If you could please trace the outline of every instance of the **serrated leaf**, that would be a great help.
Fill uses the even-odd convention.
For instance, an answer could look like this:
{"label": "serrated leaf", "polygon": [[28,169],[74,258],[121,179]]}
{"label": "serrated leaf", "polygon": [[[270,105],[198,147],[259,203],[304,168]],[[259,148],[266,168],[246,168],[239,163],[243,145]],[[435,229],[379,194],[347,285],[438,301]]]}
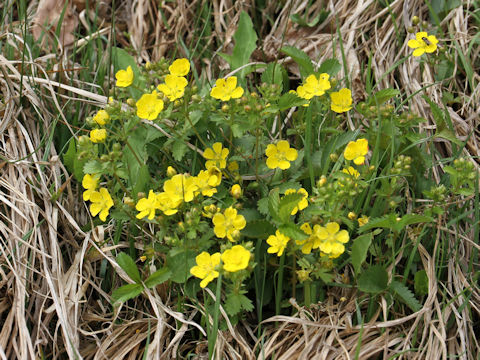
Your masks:
{"label": "serrated leaf", "polygon": [[245,236],[251,238],[266,238],[270,235],[275,233],[275,228],[269,221],[263,220],[255,220],[251,221],[247,221],[245,228],[240,232]]}
{"label": "serrated leaf", "polygon": [[275,188],[270,191],[268,199],[268,208],[269,214],[274,220],[279,221],[278,211],[279,203],[280,203],[279,190],[278,188]]}
{"label": "serrated leaf", "polygon": [[456,137],[455,133],[454,133],[450,130],[446,128],[436,132],[434,136],[434,138],[440,138],[448,140],[458,145],[462,145],[464,143]]}
{"label": "serrated leaf", "polygon": [[173,142],[173,144],[171,150],[172,151],[172,155],[175,160],[180,162],[188,150],[188,147],[184,141],[177,139]]}
{"label": "serrated leaf", "polygon": [[300,72],[303,79],[309,75],[314,73],[314,67],[312,62],[309,56],[303,51],[296,48],[292,46],[283,46],[280,51],[293,59],[299,66]]}
{"label": "serrated leaf", "polygon": [[434,219],[431,217],[423,215],[415,214],[408,214],[404,216],[403,216],[400,221],[397,221],[397,226],[394,230],[399,231],[405,227],[409,225],[420,223],[428,223],[433,221]]}
{"label": "serrated leaf", "polygon": [[388,275],[385,269],[380,265],[374,265],[365,270],[359,277],[357,283],[360,290],[364,292],[373,294],[381,292],[388,288]]}
{"label": "serrated leaf", "polygon": [[191,275],[189,270],[196,264],[195,257],[199,254],[192,250],[186,250],[179,248],[181,249],[172,249],[169,253],[167,257],[167,267],[171,270],[172,274],[170,279],[174,282],[179,283],[185,283]]}
{"label": "serrated leaf", "polygon": [[334,76],[340,71],[341,67],[341,65],[337,59],[328,59],[323,62],[318,70],[318,73],[326,73],[330,75],[330,76]]}
{"label": "serrated leaf", "polygon": [[[248,63],[251,55],[256,47],[256,42],[258,38],[251,19],[245,11],[241,12],[237,30],[233,37],[235,44],[230,63],[232,70],[236,69]],[[243,69],[236,73],[240,79],[244,78],[247,71],[247,69]]]}
{"label": "serrated leaf", "polygon": [[424,95],[423,98],[429,105],[436,124],[436,131],[437,133],[442,131],[442,130],[446,128],[446,126],[444,112],[440,107],[429,98],[428,97]]}
{"label": "serrated leaf", "polygon": [[146,186],[146,185],[150,183],[151,178],[150,177],[149,169],[147,165],[142,165],[139,169],[139,171],[137,175],[137,180],[134,184],[133,191],[134,194],[138,194],[140,192],[148,192]]}
{"label": "serrated leaf", "polygon": [[368,99],[368,105],[373,105],[377,106],[381,105],[387,101],[400,94],[400,91],[396,89],[386,88],[388,89],[383,89],[379,91],[372,96]]}
{"label": "serrated leaf", "polygon": [[137,266],[134,261],[130,256],[123,252],[122,252],[117,255],[116,260],[119,266],[126,272],[129,277],[137,283],[141,283],[141,278]]}
{"label": "serrated leaf", "polygon": [[240,295],[241,308],[245,311],[248,312],[252,311],[254,308],[252,302],[249,298],[244,295]]}
{"label": "serrated leaf", "polygon": [[351,262],[354,268],[356,274],[359,274],[361,267],[367,256],[367,253],[372,241],[373,237],[373,233],[367,233],[369,234],[362,235],[353,240],[352,250],[351,251]]}
{"label": "serrated leaf", "polygon": [[304,195],[300,193],[293,193],[286,195],[282,198],[281,199],[279,203],[278,212],[280,218],[283,223],[285,223],[289,221],[291,214],[291,213],[295,207],[297,207],[299,202],[303,199]]}
{"label": "serrated leaf", "polygon": [[269,198],[265,197],[267,198],[263,198],[257,201],[257,208],[260,213],[264,215],[269,215],[269,208],[268,206],[269,202]]}
{"label": "serrated leaf", "polygon": [[390,288],[398,298],[400,298],[411,310],[415,312],[419,311],[422,307],[422,306],[415,297],[413,293],[403,284],[395,280],[393,280],[390,285]]}
{"label": "serrated leaf", "polygon": [[284,111],[291,108],[296,106],[300,106],[308,103],[308,101],[304,99],[297,96],[296,94],[292,93],[284,93],[280,98],[278,103],[278,107],[280,111]]}
{"label": "serrated leaf", "polygon": [[102,163],[101,163],[97,160],[92,160],[88,161],[84,164],[83,171],[86,174],[95,174],[100,173],[104,170],[103,169]]}
{"label": "serrated leaf", "polygon": [[144,283],[149,288],[151,288],[164,282],[170,279],[172,273],[168,268],[164,267],[156,271],[147,278]]}
{"label": "serrated leaf", "polygon": [[306,234],[301,230],[299,226],[289,223],[291,224],[285,224],[281,225],[278,229],[281,233],[289,237],[290,239],[295,240],[304,240],[308,238],[308,235]]}
{"label": "serrated leaf", "polygon": [[429,281],[428,276],[425,270],[420,270],[415,273],[414,280],[414,289],[416,294],[420,296],[424,296],[428,294],[429,285]]}
{"label": "serrated leaf", "polygon": [[226,299],[224,306],[225,309],[228,314],[228,315],[233,316],[240,312],[242,307],[241,302],[238,295],[233,294],[229,294]]}
{"label": "serrated leaf", "polygon": [[141,294],[144,289],[142,285],[140,284],[128,284],[118,288],[113,291],[112,296],[113,303],[121,303],[133,298]]}

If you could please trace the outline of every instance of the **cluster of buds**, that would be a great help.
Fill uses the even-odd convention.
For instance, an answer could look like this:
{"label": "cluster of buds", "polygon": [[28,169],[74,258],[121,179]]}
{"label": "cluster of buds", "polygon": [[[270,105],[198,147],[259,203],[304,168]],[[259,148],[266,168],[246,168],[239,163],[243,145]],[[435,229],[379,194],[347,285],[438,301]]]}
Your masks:
{"label": "cluster of buds", "polygon": [[269,84],[264,82],[258,88],[264,97],[269,99],[272,98],[276,98],[280,96],[282,91],[281,87],[277,84]]}
{"label": "cluster of buds", "polygon": [[399,175],[400,174],[406,175],[410,173],[412,159],[410,156],[400,155],[399,155],[397,159],[395,161],[393,166],[390,171],[391,174]]}
{"label": "cluster of buds", "polygon": [[444,201],[446,197],[447,191],[446,187],[442,184],[437,186],[432,187],[429,191],[425,191],[424,193],[426,197],[432,200],[436,203],[440,203]]}

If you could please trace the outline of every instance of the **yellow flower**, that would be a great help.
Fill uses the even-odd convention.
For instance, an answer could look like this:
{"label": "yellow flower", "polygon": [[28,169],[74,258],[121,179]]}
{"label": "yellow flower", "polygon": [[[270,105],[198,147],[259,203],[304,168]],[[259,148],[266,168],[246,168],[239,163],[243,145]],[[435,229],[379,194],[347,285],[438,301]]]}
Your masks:
{"label": "yellow flower", "polygon": [[242,189],[239,184],[234,184],[231,189],[230,192],[230,193],[235,199],[239,199],[242,195]]}
{"label": "yellow flower", "polygon": [[361,215],[363,216],[359,217],[357,221],[358,221],[360,227],[361,226],[362,226],[368,223],[369,221],[369,217],[365,215]]}
{"label": "yellow flower", "polygon": [[300,228],[306,234],[310,236],[304,240],[296,240],[296,245],[303,245],[301,251],[305,254],[310,254],[313,249],[319,248],[321,241],[318,235],[320,231],[321,227],[320,225],[314,225],[313,231],[308,223],[304,223]]}
{"label": "yellow flower", "polygon": [[268,253],[276,253],[280,257],[283,253],[290,239],[289,237],[283,234],[278,230],[277,230],[275,234],[276,235],[271,235],[268,237],[267,242],[270,246],[267,250]]}
{"label": "yellow flower", "polygon": [[320,96],[324,94],[326,90],[330,89],[331,85],[329,81],[329,75],[326,73],[321,73],[318,77],[313,74],[308,76],[302,86],[297,87],[297,93],[299,97],[309,100],[315,96]]}
{"label": "yellow flower", "polygon": [[238,172],[239,168],[239,165],[237,161],[232,161],[231,163],[230,161],[227,167],[228,170],[233,173]]}
{"label": "yellow flower", "polygon": [[172,166],[168,166],[166,172],[168,177],[170,178],[177,174],[177,172]]}
{"label": "yellow flower", "polygon": [[194,194],[198,187],[195,182],[195,178],[187,176],[183,174],[177,174],[170,179],[165,182],[163,187],[165,192],[171,197],[173,201],[179,201],[189,202],[193,200]]}
{"label": "yellow flower", "polygon": [[294,193],[298,193],[303,195],[303,198],[299,201],[297,206],[292,210],[291,215],[295,215],[299,210],[301,210],[305,209],[308,205],[308,193],[304,188],[300,188],[298,191],[294,189],[289,189],[285,191],[285,195],[286,195]]}
{"label": "yellow flower", "polygon": [[183,97],[185,88],[187,86],[188,82],[186,78],[178,76],[172,75],[166,75],[164,84],[160,84],[157,88],[166,96],[167,96],[170,101],[174,101]]}
{"label": "yellow flower", "polygon": [[152,220],[155,216],[155,210],[159,208],[158,206],[157,195],[152,191],[154,190],[150,190],[149,193],[148,198],[143,198],[139,200],[136,206],[136,208],[139,212],[140,213],[135,216],[139,219],[141,219],[147,216],[149,220]]}
{"label": "yellow flower", "polygon": [[137,116],[143,119],[151,120],[155,120],[164,107],[164,102],[156,96],[158,92],[154,91],[150,94],[143,94],[140,99],[136,102],[137,112],[136,111]]}
{"label": "yellow flower", "polygon": [[220,79],[216,80],[215,87],[212,88],[210,94],[213,98],[219,99],[223,101],[227,101],[231,99],[239,98],[243,95],[244,89],[240,87],[237,87],[237,77],[233,76],[226,79]]}
{"label": "yellow flower", "polygon": [[90,131],[90,140],[94,143],[101,143],[105,141],[106,137],[106,130],[104,129],[95,129]]}
{"label": "yellow flower", "polygon": [[430,35],[426,32],[416,32],[416,39],[410,39],[407,44],[410,48],[415,49],[412,56],[418,57],[422,55],[426,52],[429,53],[433,53],[437,48],[438,39],[434,35]]}
{"label": "yellow flower", "polygon": [[351,90],[347,88],[344,88],[340,90],[341,91],[331,93],[330,95],[331,101],[331,108],[334,112],[341,113],[349,111],[352,107],[352,102],[353,102],[351,94]]}
{"label": "yellow flower", "polygon": [[165,215],[169,216],[174,214],[178,212],[178,206],[182,203],[182,199],[176,197],[172,197],[169,193],[163,192],[156,194],[156,205],[158,209],[162,211]]}
{"label": "yellow flower", "polygon": [[94,115],[93,119],[98,125],[103,126],[107,124],[110,118],[109,114],[104,110],[99,110],[95,116]]}
{"label": "yellow flower", "polygon": [[342,173],[349,175],[355,179],[357,179],[360,175],[360,174],[356,169],[351,166],[347,167],[349,168],[344,168],[342,171]]}
{"label": "yellow flower", "polygon": [[345,248],[343,244],[349,242],[349,233],[345,230],[340,230],[339,224],[335,222],[327,223],[325,227],[321,227],[317,235],[321,242],[319,247],[322,252],[333,257],[337,257],[345,251]]}
{"label": "yellow flower", "polygon": [[[298,91],[296,91],[292,89],[292,90],[289,91],[289,93],[294,94],[300,97],[297,92]],[[305,107],[308,107],[309,105],[309,103],[306,103],[301,106]]]}
{"label": "yellow flower", "polygon": [[169,68],[170,74],[177,76],[182,77],[188,74],[190,70],[190,64],[189,60],[185,58],[183,58],[175,60]]}
{"label": "yellow flower", "polygon": [[368,152],[368,141],[365,139],[360,139],[356,141],[350,141],[347,146],[344,152],[344,156],[346,160],[353,160],[356,165],[360,165],[364,164],[365,160],[365,156]]}
{"label": "yellow flower", "polygon": [[220,264],[221,254],[217,252],[211,255],[204,251],[196,257],[196,261],[197,265],[192,267],[189,272],[194,276],[201,279],[200,286],[204,289],[211,281],[219,276],[219,272],[214,269]]}
{"label": "yellow flower", "polygon": [[99,214],[99,219],[106,222],[106,218],[109,214],[109,210],[114,204],[112,199],[107,189],[105,188],[100,188],[99,192],[93,192],[90,197],[91,204],[90,207],[90,211],[93,217]]}
{"label": "yellow flower", "polygon": [[229,272],[234,272],[242,270],[247,268],[251,256],[250,252],[240,245],[235,245],[230,249],[226,250],[221,256],[221,258],[224,264],[223,269]]}
{"label": "yellow flower", "polygon": [[241,215],[237,214],[237,210],[231,207],[225,209],[224,214],[218,213],[214,215],[212,221],[214,225],[214,231],[215,235],[219,238],[223,238],[227,237],[231,242],[235,242],[237,239],[233,236],[240,233],[238,232],[243,229],[246,225],[246,219]]}
{"label": "yellow flower", "polygon": [[212,145],[212,148],[205,149],[203,156],[207,160],[205,165],[207,169],[214,167],[216,167],[223,170],[226,166],[226,159],[229,153],[229,149],[223,148],[221,142],[217,142]]}
{"label": "yellow flower", "polygon": [[269,144],[266,149],[266,156],[268,157],[266,161],[267,166],[271,169],[279,168],[283,170],[290,168],[290,162],[296,160],[298,156],[297,150],[290,148],[289,142],[285,140],[281,140],[276,144]]}
{"label": "yellow flower", "polygon": [[83,200],[86,201],[90,200],[92,194],[95,192],[99,182],[100,178],[100,176],[96,174],[92,175],[88,174],[85,174],[82,180],[82,187],[87,190],[83,192]]}
{"label": "yellow flower", "polygon": [[128,66],[126,70],[120,70],[115,74],[116,80],[116,86],[119,87],[126,87],[130,86],[133,82],[134,76],[133,70],[132,70],[131,66]]}
{"label": "yellow flower", "polygon": [[303,270],[297,270],[296,273],[299,280],[302,283],[306,281],[311,281],[310,275],[311,271],[312,270],[307,270],[301,269]]}
{"label": "yellow flower", "polygon": [[201,193],[202,195],[210,197],[214,195],[217,191],[215,187],[217,183],[217,175],[212,175],[207,171],[203,170],[199,172],[199,174],[193,179],[195,179],[195,183],[197,187],[196,193]]}
{"label": "yellow flower", "polygon": [[218,186],[220,185],[222,178],[222,172],[215,166],[213,166],[207,169],[209,174],[211,177],[214,176],[216,177],[217,181],[213,186],[217,187]]}

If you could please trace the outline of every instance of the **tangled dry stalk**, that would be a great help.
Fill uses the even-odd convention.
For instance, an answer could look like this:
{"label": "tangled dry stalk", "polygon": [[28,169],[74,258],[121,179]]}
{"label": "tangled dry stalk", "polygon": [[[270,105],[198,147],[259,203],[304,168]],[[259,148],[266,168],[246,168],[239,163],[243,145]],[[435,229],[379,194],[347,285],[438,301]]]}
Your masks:
{"label": "tangled dry stalk", "polygon": [[[193,321],[196,313],[206,311],[201,306],[181,313],[175,311],[173,300],[160,288],[148,292],[135,308],[119,308],[112,314],[108,294],[102,290],[101,266],[106,260],[127,280],[111,253],[115,248],[109,240],[113,229],[108,225],[98,227],[93,231],[82,230],[89,220],[75,184],[61,162],[49,136],[59,122],[69,125],[68,113],[64,106],[68,102],[102,106],[106,99],[75,79],[62,79],[45,71],[47,61],[56,61],[66,69],[68,58],[51,53],[35,59],[29,56],[30,51],[13,26],[0,29],[0,39],[26,54],[23,77],[21,61],[8,60],[0,54],[0,203],[0,359],[31,359],[43,357],[54,359],[137,359],[143,356],[147,337],[149,341],[147,359],[174,359],[189,352],[199,359],[206,357],[206,343],[196,341],[190,332],[205,333],[204,329]],[[383,321],[388,307],[386,299],[381,300],[381,309],[363,329],[351,324],[356,305],[363,309],[367,304],[355,304],[355,293],[337,291],[330,293],[326,302],[307,310],[297,306],[297,314],[291,317],[281,316],[265,320],[263,337],[257,338],[255,329],[245,322],[220,333],[217,343],[218,359],[254,359],[258,353],[261,359],[353,359],[357,354],[359,359],[396,356],[400,359],[447,359],[448,355],[455,354],[461,359],[475,360],[479,354],[478,329],[472,328],[480,315],[480,292],[463,266],[478,245],[471,229],[448,230],[444,218],[438,225],[438,238],[441,232],[448,234],[451,244],[462,256],[458,261],[452,256],[448,263],[448,283],[439,283],[436,277],[435,254],[430,254],[420,245],[421,259],[429,277],[429,295],[420,311],[409,315],[399,314],[396,320]],[[338,22],[346,56],[348,72],[357,101],[365,96],[364,68],[368,57],[372,53],[372,67],[376,82],[383,87],[395,86],[410,96],[423,86],[435,82],[433,73],[427,69],[421,73],[416,59],[410,58],[393,71],[388,70],[408,52],[405,44],[397,44],[394,27],[409,27],[412,15],[425,16],[428,10],[423,1],[397,0],[381,11],[377,1],[352,1],[334,0],[319,2],[306,9],[306,1],[288,0],[281,6],[272,1],[264,12],[276,19],[272,27],[260,29],[263,42],[255,60],[261,61],[275,59],[285,62],[293,75],[297,71],[292,63],[278,54],[281,44],[291,44],[303,49],[318,62],[340,52],[332,44]],[[148,0],[126,0],[120,2],[116,11],[117,27],[129,31],[130,37],[117,36],[117,42],[137,50],[139,62],[155,61],[176,47],[181,39],[188,43],[195,34],[190,27],[200,0],[178,1],[174,4]],[[438,83],[424,91],[432,100],[441,103],[441,91],[446,86],[466,99],[460,108],[447,105],[459,138],[469,137],[466,156],[479,157],[479,74],[474,74],[476,87],[472,89],[460,72],[445,84]],[[222,51],[229,51],[240,10],[254,11],[255,1],[212,0],[214,31],[207,44],[223,44]],[[469,27],[468,1],[464,6],[453,10],[442,24],[454,36],[460,51],[465,52],[477,29]],[[301,28],[291,22],[288,16],[293,13],[316,15],[324,5],[332,13],[321,27]],[[413,109],[431,122],[422,131],[433,132],[435,127],[428,105],[420,96],[413,96]],[[210,78],[214,67],[225,66],[218,57],[197,59],[198,66],[207,67]],[[108,33],[112,21],[105,17],[102,30],[96,36]],[[76,14],[83,27],[89,9]],[[451,150],[446,143],[441,143],[447,156]],[[442,39],[446,46],[454,46],[448,39]],[[29,9],[32,16],[36,5],[34,1]],[[121,242],[116,247],[128,246]]]}

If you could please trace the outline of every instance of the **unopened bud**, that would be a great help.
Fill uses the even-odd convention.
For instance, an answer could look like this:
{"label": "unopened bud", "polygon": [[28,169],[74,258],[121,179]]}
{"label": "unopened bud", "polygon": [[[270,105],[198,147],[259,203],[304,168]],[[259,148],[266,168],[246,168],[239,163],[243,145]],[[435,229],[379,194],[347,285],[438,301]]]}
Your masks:
{"label": "unopened bud", "polygon": [[127,101],[126,101],[129,106],[134,107],[136,105],[136,101],[132,98],[128,98]]}
{"label": "unopened bud", "polygon": [[230,193],[235,199],[239,199],[242,195],[242,190],[239,184],[234,184],[231,189],[230,192]]}
{"label": "unopened bud", "polygon": [[349,212],[348,214],[348,218],[351,220],[355,220],[357,216],[355,213],[356,212]]}
{"label": "unopened bud", "polygon": [[177,173],[177,172],[172,166],[168,166],[166,172],[168,177],[170,178],[176,175]]}
{"label": "unopened bud", "polygon": [[412,19],[412,24],[416,26],[417,25],[420,23],[420,18],[417,16],[413,16]]}

